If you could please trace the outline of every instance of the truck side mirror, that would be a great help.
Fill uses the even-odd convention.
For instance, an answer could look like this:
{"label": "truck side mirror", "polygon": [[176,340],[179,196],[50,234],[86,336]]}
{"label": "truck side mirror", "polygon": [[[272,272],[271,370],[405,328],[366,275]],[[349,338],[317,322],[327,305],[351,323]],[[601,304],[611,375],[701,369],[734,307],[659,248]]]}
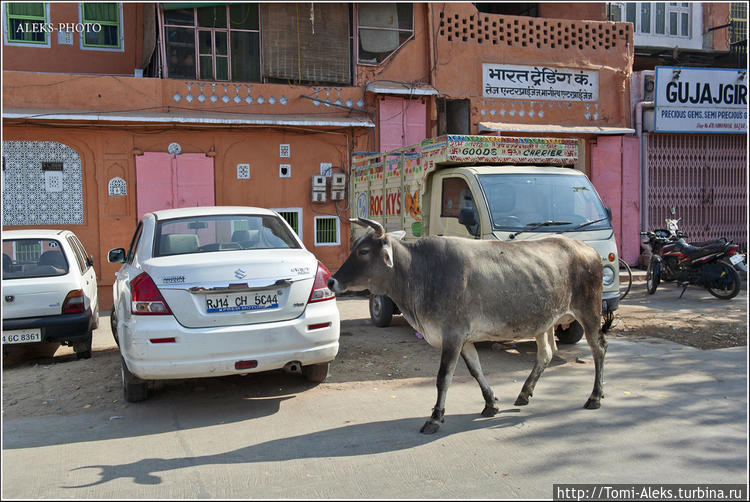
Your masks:
{"label": "truck side mirror", "polygon": [[460,209],[458,220],[459,224],[467,226],[473,226],[477,224],[474,210],[472,208],[467,207]]}

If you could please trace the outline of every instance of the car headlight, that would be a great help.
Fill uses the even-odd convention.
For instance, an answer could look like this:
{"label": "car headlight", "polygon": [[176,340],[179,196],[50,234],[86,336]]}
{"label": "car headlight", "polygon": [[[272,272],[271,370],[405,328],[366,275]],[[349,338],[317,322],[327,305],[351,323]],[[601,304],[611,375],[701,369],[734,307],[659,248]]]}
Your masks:
{"label": "car headlight", "polygon": [[615,273],[614,269],[608,266],[603,266],[603,282],[604,286],[609,286],[613,284],[615,280]]}

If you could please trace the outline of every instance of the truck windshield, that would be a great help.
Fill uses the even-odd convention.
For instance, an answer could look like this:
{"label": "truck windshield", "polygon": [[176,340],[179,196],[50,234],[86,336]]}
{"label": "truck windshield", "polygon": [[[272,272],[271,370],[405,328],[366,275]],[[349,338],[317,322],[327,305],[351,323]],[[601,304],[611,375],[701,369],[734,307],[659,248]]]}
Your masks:
{"label": "truck windshield", "polygon": [[494,230],[517,231],[542,222],[557,222],[561,224],[540,226],[534,229],[535,232],[565,232],[586,223],[585,230],[597,230],[611,228],[605,209],[589,180],[585,176],[570,174],[487,174],[477,176],[487,201]]}

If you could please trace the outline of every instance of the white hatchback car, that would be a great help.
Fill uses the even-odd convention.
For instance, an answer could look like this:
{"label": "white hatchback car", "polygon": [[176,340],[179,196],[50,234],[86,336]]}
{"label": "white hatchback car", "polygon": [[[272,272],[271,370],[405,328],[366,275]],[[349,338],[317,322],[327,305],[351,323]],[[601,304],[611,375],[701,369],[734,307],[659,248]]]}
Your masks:
{"label": "white hatchback car", "polygon": [[128,251],[121,248],[110,250],[109,262],[122,263],[113,286],[114,306],[111,318],[113,332],[122,356],[122,380],[125,399],[132,402],[147,399],[149,380],[206,377],[284,369],[301,373],[311,381],[322,382],[327,377],[330,363],[336,356],[339,346],[339,314],[334,295],[325,285],[331,273],[308,251],[286,221],[275,211],[249,207],[196,207],[158,211],[144,214],[136,229]]}
{"label": "white hatchback car", "polygon": [[12,345],[20,345],[40,343],[59,343],[73,347],[78,358],[91,358],[92,331],[98,326],[97,278],[93,265],[93,257],[87,254],[79,239],[69,230],[36,230],[5,230],[2,235],[3,247],[2,290],[3,299],[2,320],[2,341],[4,352]]}

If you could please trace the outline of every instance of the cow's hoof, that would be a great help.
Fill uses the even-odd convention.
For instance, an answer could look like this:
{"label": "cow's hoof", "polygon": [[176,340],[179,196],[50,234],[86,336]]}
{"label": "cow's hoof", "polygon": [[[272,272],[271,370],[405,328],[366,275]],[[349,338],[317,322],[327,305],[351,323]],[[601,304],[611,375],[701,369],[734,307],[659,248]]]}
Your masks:
{"label": "cow's hoof", "polygon": [[426,434],[432,434],[438,431],[440,426],[440,424],[435,422],[431,420],[427,420],[420,430],[421,433]]}
{"label": "cow's hoof", "polygon": [[587,402],[585,403],[584,408],[587,409],[599,409],[600,407],[600,400],[589,398]]}
{"label": "cow's hoof", "polygon": [[529,398],[522,395],[519,395],[514,404],[516,406],[523,406],[528,405],[529,401]]}
{"label": "cow's hoof", "polygon": [[[496,415],[499,411],[499,407],[492,405],[486,405],[481,413],[481,416],[486,417],[492,417]],[[494,401],[497,402],[497,400]]]}

